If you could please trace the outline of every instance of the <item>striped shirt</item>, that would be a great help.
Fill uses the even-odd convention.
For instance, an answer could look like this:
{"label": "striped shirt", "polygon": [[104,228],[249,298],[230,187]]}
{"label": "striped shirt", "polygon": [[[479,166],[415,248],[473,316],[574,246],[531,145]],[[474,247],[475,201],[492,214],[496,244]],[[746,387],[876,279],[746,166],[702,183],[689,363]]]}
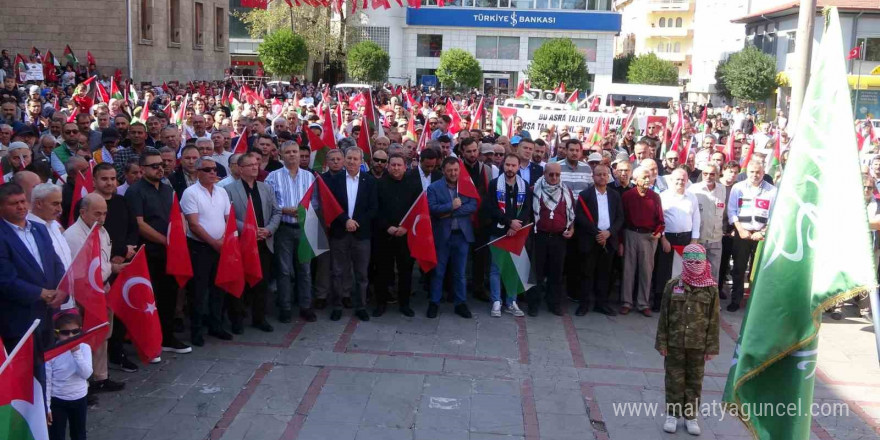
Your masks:
{"label": "striped shirt", "polygon": [[572,167],[567,160],[559,162],[561,169],[561,174],[560,178],[561,182],[570,188],[574,194],[578,194],[588,186],[593,183],[592,172],[592,168],[587,164],[579,161],[576,167]]}
{"label": "striped shirt", "polygon": [[[290,207],[294,208],[298,207],[303,197],[311,186],[315,179],[314,175],[310,171],[300,170],[298,171],[295,178],[292,178],[286,167],[270,172],[264,182],[273,188],[278,205],[282,209]],[[296,215],[282,215],[282,222],[292,224],[298,224]]]}

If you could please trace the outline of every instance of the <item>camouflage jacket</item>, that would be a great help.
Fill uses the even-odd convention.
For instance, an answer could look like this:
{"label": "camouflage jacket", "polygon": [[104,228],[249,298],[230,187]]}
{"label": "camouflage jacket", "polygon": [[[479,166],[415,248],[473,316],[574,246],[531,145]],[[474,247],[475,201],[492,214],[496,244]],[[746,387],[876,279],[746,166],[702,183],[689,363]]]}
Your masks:
{"label": "camouflage jacket", "polygon": [[720,307],[717,286],[703,287],[694,287],[683,284],[683,292],[677,292],[680,278],[674,278],[666,284],[662,301],[655,344],[656,350],[666,350],[671,347],[678,348],[704,350],[706,354],[715,355],[719,353],[719,333]]}

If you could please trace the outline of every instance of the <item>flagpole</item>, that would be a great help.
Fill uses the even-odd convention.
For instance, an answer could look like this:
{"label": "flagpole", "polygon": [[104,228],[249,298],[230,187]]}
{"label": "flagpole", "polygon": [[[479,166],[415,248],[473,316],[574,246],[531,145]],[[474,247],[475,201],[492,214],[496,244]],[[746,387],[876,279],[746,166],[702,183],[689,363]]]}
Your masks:
{"label": "flagpole", "polygon": [[10,353],[6,359],[0,367],[0,375],[4,371],[21,348],[24,344],[28,338],[29,338],[39,325],[41,321],[40,319],[36,319],[22,337]]}
{"label": "flagpole", "polygon": [[855,97],[853,105],[853,113],[857,118],[857,112],[858,102],[860,87],[861,69],[864,56],[864,40],[859,46],[859,56],[857,60],[858,62],[857,86],[855,92]]}
{"label": "flagpole", "polygon": [[[507,235],[505,234],[475,249],[474,250],[475,253],[478,250],[488,246],[498,241],[507,237]],[[534,222],[533,222],[523,226],[522,227],[521,229],[529,228],[533,226],[534,226]]]}
{"label": "flagpole", "polygon": [[[407,218],[411,212],[415,207],[418,203],[420,198],[421,198],[421,195],[426,193],[426,190],[423,190],[411,206],[406,213],[402,218],[402,220]],[[401,221],[398,226],[399,227],[404,223]]]}

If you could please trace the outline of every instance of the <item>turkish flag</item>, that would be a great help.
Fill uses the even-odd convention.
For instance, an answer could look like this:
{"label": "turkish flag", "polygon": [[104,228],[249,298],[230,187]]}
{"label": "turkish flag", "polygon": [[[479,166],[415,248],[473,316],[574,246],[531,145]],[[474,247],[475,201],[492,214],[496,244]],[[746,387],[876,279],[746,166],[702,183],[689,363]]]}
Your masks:
{"label": "turkish flag", "polygon": [[146,363],[150,360],[159,356],[162,349],[162,332],[144,250],[142,247],[136,254],[129,265],[120,272],[111,289],[108,296],[109,307],[124,324],[141,360]]}
{"label": "turkish flag", "polygon": [[255,214],[255,209],[251,198],[249,195],[242,233],[239,239],[245,280],[252,287],[259,283],[263,276],[257,239],[257,232],[258,226]]}
{"label": "turkish flag", "polygon": [[848,55],[847,60],[860,59],[862,58],[861,51],[862,53],[862,46],[860,45],[855,47],[850,50]]}
{"label": "turkish flag", "polygon": [[106,339],[110,329],[108,321],[92,329],[86,330],[79,335],[59,343],[44,352],[44,363],[60,355],[65,353],[80,344],[84,343],[90,346],[94,352]]}
{"label": "turkish flag", "polygon": [[248,127],[245,128],[239,137],[237,142],[233,149],[233,154],[243,154],[247,152],[248,148]]}
{"label": "turkish flag", "polygon": [[462,195],[476,199],[478,205],[480,204],[481,198],[463,161],[459,158],[460,172],[457,186],[459,195]]}
{"label": "turkish flag", "polygon": [[364,157],[364,162],[369,163],[371,156],[371,147],[368,124],[366,119],[362,118],[358,137],[356,140],[357,146],[363,151]]}
{"label": "turkish flag", "polygon": [[424,190],[411,207],[409,211],[404,217],[400,225],[407,230],[407,241],[411,256],[417,261],[421,269],[425,272],[429,271],[437,265],[437,259],[429,208],[425,191]]}
{"label": "turkish flag", "polygon": [[74,177],[74,188],[72,196],[69,214],[66,226],[67,228],[75,222],[76,205],[81,199],[94,190],[94,183],[90,167],[85,170],[85,173],[77,173]]}
{"label": "turkish flag", "polygon": [[188,281],[193,277],[193,270],[188,247],[183,221],[183,217],[176,193],[174,193],[172,206],[169,218],[169,226],[166,237],[166,273],[174,277],[177,282],[179,287],[184,287]]}
{"label": "turkish flag", "polygon": [[460,115],[456,110],[453,105],[451,99],[447,99],[446,104],[446,113],[451,119],[448,129],[450,133],[454,134],[458,133],[461,129],[461,121],[462,119]]}
{"label": "turkish flag", "polygon": [[90,329],[108,321],[107,307],[103,285],[101,262],[100,226],[95,225],[90,232],[81,248],[74,257],[69,267],[59,283],[57,290],[65,295],[72,295],[77,304],[83,307],[84,311],[82,328]]}
{"label": "turkish flag", "polygon": [[514,97],[517,98],[521,97],[524,93],[524,82],[520,81],[518,84]]}
{"label": "turkish flag", "polygon": [[229,293],[237,298],[241,297],[245,283],[245,277],[240,245],[237,234],[237,227],[234,207],[230,207],[230,212],[228,216],[227,224],[220,253],[220,257],[215,278],[215,285]]}
{"label": "turkish flag", "polygon": [[336,140],[331,117],[330,108],[322,106],[323,107],[322,116],[323,114],[322,129],[322,140],[324,144],[327,148],[333,149],[337,148]]}

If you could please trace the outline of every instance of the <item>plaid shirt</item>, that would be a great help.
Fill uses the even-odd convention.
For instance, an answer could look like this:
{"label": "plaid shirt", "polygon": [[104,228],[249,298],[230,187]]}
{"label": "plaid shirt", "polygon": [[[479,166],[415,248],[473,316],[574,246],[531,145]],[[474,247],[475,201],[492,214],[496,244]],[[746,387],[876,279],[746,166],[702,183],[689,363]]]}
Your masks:
{"label": "plaid shirt", "polygon": [[[140,154],[139,154],[131,148],[118,148],[113,157],[113,163],[117,171],[117,177],[119,181],[124,181],[124,167],[127,162],[132,159],[139,160]],[[159,154],[158,150],[152,147],[145,145],[143,152],[144,151],[150,151]]]}

